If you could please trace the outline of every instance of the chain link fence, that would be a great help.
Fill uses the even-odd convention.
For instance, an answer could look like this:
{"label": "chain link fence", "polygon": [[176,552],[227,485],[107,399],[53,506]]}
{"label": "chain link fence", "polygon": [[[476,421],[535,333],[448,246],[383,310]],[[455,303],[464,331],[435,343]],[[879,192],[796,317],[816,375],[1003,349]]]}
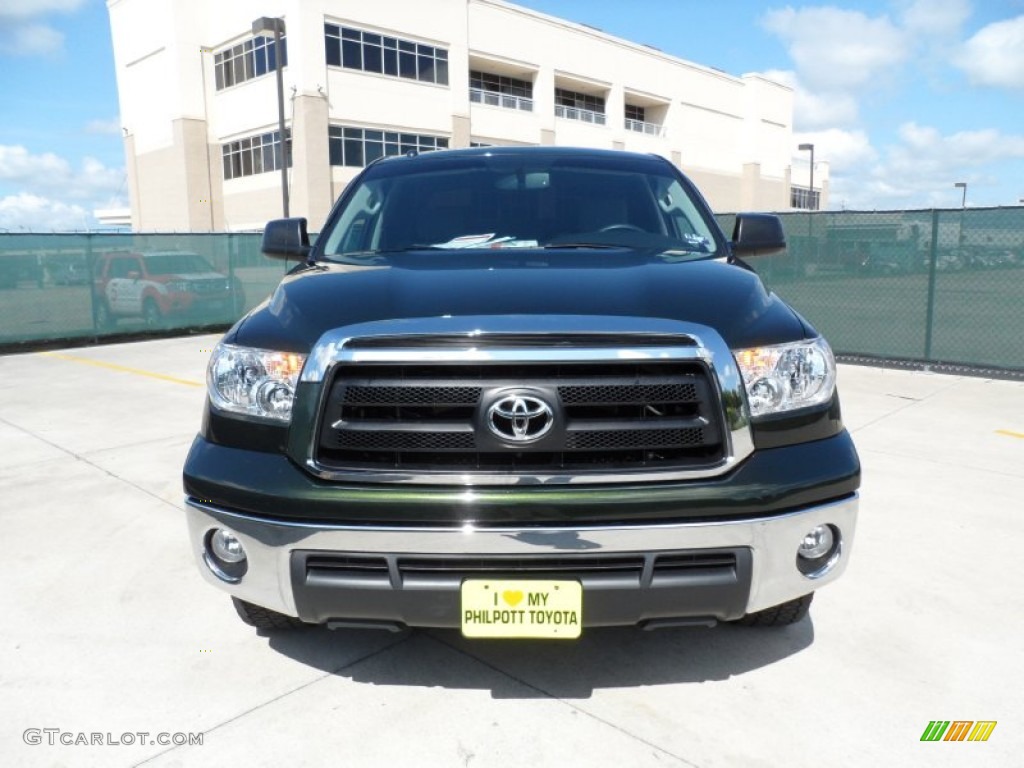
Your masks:
{"label": "chain link fence", "polygon": [[0,234],[0,345],[23,344],[227,325],[261,301],[272,291],[285,272],[285,264],[267,259],[260,252],[260,234],[89,234]]}
{"label": "chain link fence", "polygon": [[[801,312],[842,355],[1024,371],[1024,208],[864,212],[782,213],[789,246],[785,253],[750,260],[769,286]],[[260,234],[0,234],[0,345],[26,344],[228,324],[270,294],[286,267],[259,254]],[[718,216],[726,233],[732,233],[733,215]]]}
{"label": "chain link fence", "polygon": [[[837,353],[848,356],[1024,371],[1024,207],[1005,208],[868,212],[825,212],[781,214],[789,245],[785,253],[749,259],[752,265],[771,288],[806,317],[828,339]],[[720,215],[719,222],[728,235],[732,231],[733,215]]]}

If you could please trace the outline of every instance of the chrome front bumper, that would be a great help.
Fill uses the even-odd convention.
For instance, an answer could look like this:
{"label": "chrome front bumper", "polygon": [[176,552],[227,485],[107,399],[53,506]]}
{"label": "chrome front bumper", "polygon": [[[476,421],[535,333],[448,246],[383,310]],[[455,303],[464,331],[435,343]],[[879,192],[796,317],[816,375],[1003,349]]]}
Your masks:
{"label": "chrome front bumper", "polygon": [[[291,555],[296,549],[374,555],[415,555],[508,556],[571,555],[585,549],[588,554],[649,553],[728,548],[747,548],[751,551],[752,573],[746,613],[752,613],[807,594],[837,579],[846,568],[854,536],[858,507],[858,495],[776,516],[738,521],[686,523],[634,526],[516,528],[473,528],[352,527],[273,521],[232,513],[189,498],[185,502],[191,542],[202,574],[207,580],[236,597],[290,616],[298,615],[292,582]],[[796,568],[797,547],[810,529],[819,524],[832,524],[840,533],[840,554],[831,569],[814,579],[804,575]],[[233,584],[218,577],[206,562],[205,542],[211,529],[227,528],[241,540],[248,557],[248,570]]]}

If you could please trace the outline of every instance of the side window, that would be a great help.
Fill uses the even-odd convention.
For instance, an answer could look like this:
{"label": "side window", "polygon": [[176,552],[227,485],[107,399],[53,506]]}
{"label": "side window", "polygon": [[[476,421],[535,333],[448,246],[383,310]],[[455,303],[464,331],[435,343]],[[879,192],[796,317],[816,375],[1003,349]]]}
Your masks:
{"label": "side window", "polygon": [[357,189],[329,236],[325,250],[326,254],[333,255],[371,250],[377,247],[377,228],[382,205],[379,182],[368,182]]}
{"label": "side window", "polygon": [[708,252],[714,249],[714,239],[693,202],[677,180],[672,180],[666,186],[660,186],[656,193],[659,207],[666,222],[668,233],[692,246],[694,250]]}
{"label": "side window", "polygon": [[109,274],[111,278],[127,278],[129,273],[134,269],[138,269],[134,259],[123,258],[119,258],[112,261]]}

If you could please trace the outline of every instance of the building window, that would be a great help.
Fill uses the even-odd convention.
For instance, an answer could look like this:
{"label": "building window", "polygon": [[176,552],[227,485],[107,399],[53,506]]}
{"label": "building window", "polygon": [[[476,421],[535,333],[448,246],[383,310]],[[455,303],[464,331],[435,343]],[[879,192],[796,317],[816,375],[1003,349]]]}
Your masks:
{"label": "building window", "polygon": [[625,119],[624,122],[624,127],[628,130],[655,136],[661,136],[663,133],[663,126],[657,123],[647,121],[646,107],[626,104],[624,110]]}
{"label": "building window", "polygon": [[559,117],[604,125],[606,121],[605,110],[605,101],[603,97],[572,91],[555,87],[555,115]]}
{"label": "building window", "polygon": [[448,148],[449,141],[448,137],[443,137],[339,126],[329,126],[329,144],[330,164],[338,166],[362,167],[383,156],[390,156],[431,151]]}
{"label": "building window", "polygon": [[[216,90],[221,90],[264,75],[276,70],[276,45],[273,37],[259,36],[214,54]],[[286,38],[281,36],[282,67],[287,65],[287,53]]]}
{"label": "building window", "polygon": [[626,104],[624,109],[625,119],[640,122],[646,122],[646,112],[645,107],[628,104]]}
{"label": "building window", "polygon": [[[281,169],[281,156],[280,131],[274,131],[222,144],[223,170],[225,180],[273,171]],[[290,134],[286,131],[287,140],[286,142],[287,166],[291,168],[291,147]]]}
{"label": "building window", "polygon": [[533,111],[533,104],[532,83],[524,80],[478,71],[470,71],[470,101],[495,106],[526,111]]}
{"label": "building window", "polygon": [[448,52],[444,49],[362,30],[325,23],[326,60],[328,65],[444,85],[448,85]]}
{"label": "building window", "polygon": [[791,208],[803,210],[819,210],[820,206],[820,190],[811,190],[808,188],[793,186],[791,188]]}

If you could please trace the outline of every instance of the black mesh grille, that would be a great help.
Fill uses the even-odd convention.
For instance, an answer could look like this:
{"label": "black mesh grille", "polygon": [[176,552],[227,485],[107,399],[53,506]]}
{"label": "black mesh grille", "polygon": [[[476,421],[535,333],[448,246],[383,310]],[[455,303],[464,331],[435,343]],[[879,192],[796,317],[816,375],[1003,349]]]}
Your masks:
{"label": "black mesh grille", "polygon": [[642,385],[580,385],[559,387],[558,391],[563,403],[567,405],[578,404],[599,404],[603,403],[640,404],[668,402],[693,402],[697,400],[697,387],[692,384],[681,384]]}
{"label": "black mesh grille", "polygon": [[345,405],[381,405],[422,404],[445,405],[475,405],[479,399],[481,392],[480,387],[434,386],[357,386],[346,387],[344,398]]}
{"label": "black mesh grille", "polygon": [[567,437],[567,447],[571,449],[588,450],[613,450],[638,447],[657,448],[684,446],[698,446],[704,443],[703,429],[668,430],[623,430],[570,433]]}
{"label": "black mesh grille", "polygon": [[337,433],[337,446],[342,449],[354,449],[388,451],[406,450],[419,451],[468,450],[474,449],[474,438],[471,432],[426,432],[354,431],[338,431]]}
{"label": "black mesh grille", "polygon": [[[721,410],[708,370],[701,361],[636,361],[599,363],[509,363],[343,364],[336,367],[319,428],[316,460],[325,468],[341,471],[375,471],[487,473],[503,472],[544,474],[700,468],[715,465],[725,454]],[[489,409],[512,395],[538,399],[550,407],[552,428],[543,430],[534,422],[524,431],[528,437],[541,432],[541,438],[516,441],[511,418],[491,414]]]}

